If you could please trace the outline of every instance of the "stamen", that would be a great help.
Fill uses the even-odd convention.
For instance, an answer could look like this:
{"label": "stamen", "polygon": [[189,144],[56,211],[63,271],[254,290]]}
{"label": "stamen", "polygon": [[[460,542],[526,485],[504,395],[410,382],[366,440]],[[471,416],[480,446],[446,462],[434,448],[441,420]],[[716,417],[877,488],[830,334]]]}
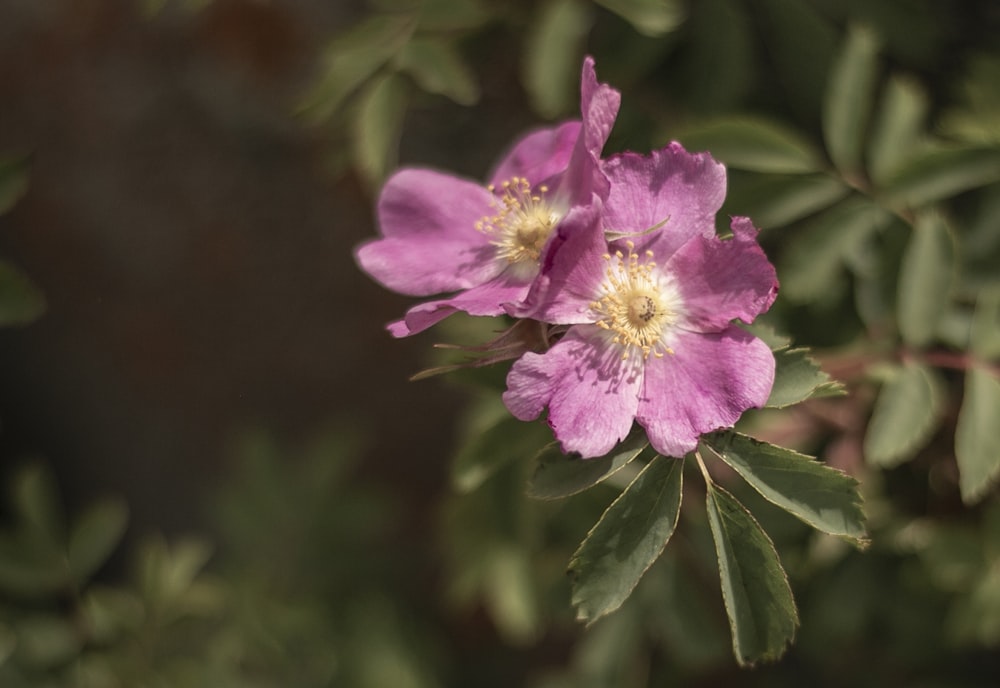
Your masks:
{"label": "stamen", "polygon": [[502,183],[499,190],[493,185],[486,187],[497,196],[491,205],[495,213],[480,219],[475,226],[478,231],[493,235],[494,239],[490,243],[497,247],[497,256],[512,264],[525,263],[537,265],[544,247],[553,229],[560,219],[560,215],[554,212],[544,197],[548,190],[548,186],[540,185],[534,194],[528,179],[521,177],[515,177]]}
{"label": "stamen", "polygon": [[664,330],[676,320],[673,295],[664,293],[653,257],[653,252],[648,250],[644,253],[645,261],[640,263],[640,257],[634,252],[635,244],[631,241],[627,241],[628,256],[618,250],[613,257],[607,253],[604,257],[608,264],[606,275],[607,279],[602,286],[603,296],[590,304],[591,309],[600,316],[597,325],[613,334],[612,341],[623,347],[622,360],[628,359],[631,347],[637,348],[645,359],[652,355],[660,359],[666,354],[673,354],[673,350],[663,342]]}

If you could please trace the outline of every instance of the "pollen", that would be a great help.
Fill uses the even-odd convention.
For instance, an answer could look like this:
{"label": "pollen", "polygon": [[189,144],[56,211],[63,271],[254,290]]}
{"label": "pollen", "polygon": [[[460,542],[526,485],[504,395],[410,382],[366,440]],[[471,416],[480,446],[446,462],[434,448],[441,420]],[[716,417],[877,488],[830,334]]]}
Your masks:
{"label": "pollen", "polygon": [[492,237],[491,244],[497,248],[497,257],[511,264],[527,264],[537,266],[543,249],[560,217],[545,198],[548,188],[542,185],[533,190],[529,181],[522,177],[514,177],[498,186],[491,185],[487,188],[496,196],[491,206],[494,214],[485,216],[476,223],[475,229]]}
{"label": "pollen", "polygon": [[622,359],[626,360],[634,348],[646,359],[651,355],[660,358],[667,354],[673,354],[673,350],[664,343],[664,334],[677,318],[676,295],[659,271],[652,252],[648,251],[641,257],[634,252],[635,244],[629,240],[627,256],[620,251],[604,257],[607,262],[606,279],[601,288],[602,295],[589,305],[599,318],[595,324],[611,333],[613,342],[623,348]]}

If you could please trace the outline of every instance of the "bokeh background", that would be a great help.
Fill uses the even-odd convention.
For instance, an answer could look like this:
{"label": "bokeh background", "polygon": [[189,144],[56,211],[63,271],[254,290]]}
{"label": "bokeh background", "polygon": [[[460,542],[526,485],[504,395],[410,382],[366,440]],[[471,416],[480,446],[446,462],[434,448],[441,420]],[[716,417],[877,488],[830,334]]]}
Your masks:
{"label": "bokeh background", "polygon": [[[949,463],[958,403],[939,412],[942,425],[910,467],[885,475],[865,468],[860,444],[877,385],[858,383],[843,404],[817,407],[767,430],[813,451],[832,448],[831,462],[871,482],[870,505],[891,544],[864,555],[830,552],[779,520],[803,621],[800,642],[774,667],[746,673],[734,667],[715,580],[693,582],[709,602],[678,612],[678,594],[649,592],[665,622],[623,615],[585,631],[574,623],[562,570],[608,495],[552,513],[493,492],[467,503],[455,496],[449,464],[482,394],[438,379],[409,383],[407,377],[435,361],[431,343],[482,331],[467,323],[398,342],[383,329],[411,303],[378,287],[356,268],[351,249],[375,233],[373,210],[380,180],[399,164],[424,165],[480,179],[519,132],[575,115],[581,56],[594,54],[599,78],[623,92],[623,107],[607,150],[647,150],[699,131],[709,119],[741,113],[771,119],[820,143],[827,78],[852,26],[878,35],[879,75],[902,74],[922,87],[927,131],[989,154],[975,179],[941,198],[958,217],[976,217],[966,296],[996,283],[1000,229],[996,225],[1000,9],[995,2],[722,0],[687,2],[557,0],[507,3],[308,0],[6,0],[0,4],[0,157],[23,186],[0,217],[0,256],[23,272],[44,296],[44,314],[0,333],[0,472],[9,495],[0,552],[15,564],[0,573],[0,685],[415,686],[753,684],[988,686],[1000,675],[1000,585],[994,558],[1000,523],[995,507],[962,505]],[[779,303],[774,322],[799,342],[831,351],[885,333],[857,273],[813,297]],[[71,538],[75,518],[93,512],[93,553],[79,578],[46,578],[33,527],[65,518],[48,535]],[[454,525],[510,517],[516,552],[485,574],[470,564],[487,536]],[[776,261],[813,210],[769,207],[762,240]],[[956,605],[993,611],[968,634],[941,626]],[[393,53],[394,21],[425,43],[404,59]],[[837,376],[853,376],[869,361],[831,355],[824,366]],[[736,160],[731,185],[747,199],[761,200]],[[904,240],[889,232],[882,248],[897,270]],[[931,541],[965,549],[928,556]],[[934,522],[951,530],[916,531],[907,524]],[[737,197],[726,210],[754,215]],[[935,566],[957,561],[967,568],[943,573]],[[949,389],[961,389],[961,374],[950,370]],[[977,584],[985,598],[960,597]],[[516,489],[523,474],[502,476]]]}

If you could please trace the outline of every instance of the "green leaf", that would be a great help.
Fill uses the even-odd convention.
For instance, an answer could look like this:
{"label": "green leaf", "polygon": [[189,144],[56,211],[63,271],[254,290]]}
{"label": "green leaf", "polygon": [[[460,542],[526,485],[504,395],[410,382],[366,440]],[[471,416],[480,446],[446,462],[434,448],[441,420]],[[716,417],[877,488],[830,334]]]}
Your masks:
{"label": "green leaf", "polygon": [[28,185],[27,159],[18,157],[0,157],[0,215],[10,210],[19,199],[26,193]]}
{"label": "green leaf", "polygon": [[535,110],[545,117],[550,118],[569,112],[577,100],[578,74],[580,67],[581,46],[591,23],[590,13],[584,4],[575,0],[548,0],[539,10],[539,15],[533,21],[533,28],[527,37],[522,68],[522,79]]}
{"label": "green leaf", "polygon": [[844,271],[846,262],[871,235],[887,225],[893,219],[890,213],[863,197],[853,197],[838,204],[813,220],[803,232],[795,236],[782,257],[780,274],[782,293],[792,300],[801,303],[820,301],[833,289],[836,281]]}
{"label": "green leaf", "polygon": [[619,607],[628,597],[642,576],[660,554],[674,531],[678,518],[681,501],[683,460],[655,456],[608,508],[577,550],[570,562],[569,571],[573,579],[572,601],[577,610],[577,619],[590,623]]}
{"label": "green leaf", "polygon": [[552,434],[545,424],[538,422],[526,423],[510,416],[504,408],[504,415],[496,423],[476,434],[456,454],[451,470],[452,485],[460,492],[471,492],[477,488],[501,467],[514,461],[523,460],[538,453],[539,449],[551,441]]}
{"label": "green leaf", "polygon": [[831,160],[845,176],[858,176],[862,170],[862,154],[866,124],[870,115],[878,65],[877,60],[878,44],[874,33],[869,29],[855,25],[850,28],[844,46],[834,62],[825,93],[822,127],[824,137]]}
{"label": "green leaf", "polygon": [[978,357],[983,360],[988,360],[1000,358],[1000,284],[991,288],[983,289],[978,295],[971,326],[970,338],[971,350]]}
{"label": "green leaf", "polygon": [[119,543],[125,531],[128,517],[128,509],[124,502],[117,500],[108,500],[92,506],[75,525],[70,534],[67,554],[71,572],[79,583],[89,578],[107,559]]}
{"label": "green leaf", "polygon": [[959,193],[995,182],[1000,179],[1000,151],[996,148],[962,147],[935,147],[925,149],[911,158],[890,177],[884,183],[881,188],[886,202],[899,206],[918,208],[949,198]]}
{"label": "green leaf", "polygon": [[871,464],[885,468],[891,468],[908,460],[926,443],[938,425],[944,394],[944,384],[939,374],[933,369],[920,363],[910,361],[893,373],[881,388],[864,438],[864,454]]}
{"label": "green leaf", "polygon": [[812,527],[825,533],[851,539],[860,544],[865,544],[866,538],[864,519],[857,482],[854,478],[798,452],[759,441],[731,430],[706,435],[703,440],[708,447],[739,474],[768,501],[783,509]]}
{"label": "green leaf", "polygon": [[410,15],[396,16],[376,16],[360,24],[331,43],[325,54],[322,75],[299,109],[317,123],[331,117],[341,106],[345,100],[401,49],[409,39],[415,27],[415,21]]}
{"label": "green leaf", "polygon": [[84,636],[73,624],[70,620],[47,614],[29,617],[21,621],[16,628],[18,639],[17,653],[26,664],[36,667],[53,667],[67,662],[79,653],[83,646]]}
{"label": "green leaf", "polygon": [[641,430],[633,433],[608,454],[602,457],[584,459],[563,453],[557,443],[552,443],[536,456],[537,466],[527,488],[528,496],[538,499],[560,499],[576,494],[593,486],[609,477],[637,457],[648,445],[645,434]]}
{"label": "green leaf", "polygon": [[353,154],[356,165],[373,188],[379,186],[396,160],[397,148],[407,104],[405,83],[396,75],[388,75],[375,80],[362,93],[354,122]]}
{"label": "green leaf", "polygon": [[917,217],[910,240],[902,257],[898,286],[897,315],[902,338],[908,344],[915,347],[925,346],[932,341],[949,302],[951,288],[954,281],[954,240],[950,229],[941,215],[928,211]]}
{"label": "green leaf", "polygon": [[11,326],[28,324],[42,315],[46,308],[46,302],[44,296],[20,270],[5,261],[0,261],[0,326]]}
{"label": "green leaf", "polygon": [[783,408],[800,402],[810,398],[840,395],[844,393],[843,386],[838,382],[831,379],[809,355],[809,350],[805,348],[789,348],[785,347],[774,352],[776,366],[774,383],[765,407],[776,408]]}
{"label": "green leaf", "polygon": [[420,87],[427,92],[443,95],[462,105],[471,105],[478,101],[480,94],[479,86],[474,76],[457,51],[446,43],[439,39],[414,38],[402,49],[397,58],[396,63],[399,69],[411,75]]}
{"label": "green leaf", "polygon": [[15,507],[22,523],[39,538],[51,543],[62,543],[65,533],[65,522],[54,478],[48,470],[37,464],[26,467],[15,477],[13,498]]}
{"label": "green leaf", "polygon": [[468,31],[484,25],[492,16],[488,4],[480,0],[421,0],[420,7],[419,24],[421,31],[447,32]]}
{"label": "green leaf", "polygon": [[709,522],[716,548],[723,596],[731,630],[734,654],[738,663],[743,666],[779,658],[793,639],[799,621],[791,589],[771,540],[744,506],[725,490],[709,483],[706,503]]}
{"label": "green leaf", "polygon": [[757,226],[766,229],[785,226],[828,207],[848,194],[851,190],[839,180],[828,175],[811,175],[777,176],[766,175],[741,186],[738,191],[734,187],[734,191],[727,200],[727,206],[735,214],[751,216]]}
{"label": "green leaf", "polygon": [[959,485],[963,501],[970,505],[982,500],[1000,473],[1000,434],[997,430],[997,423],[1000,418],[1000,380],[988,369],[976,366],[968,369],[965,380],[965,392],[956,427],[955,451],[959,470]]}
{"label": "green leaf", "polygon": [[652,37],[657,37],[675,29],[683,22],[686,12],[682,3],[677,0],[596,0],[596,2],[625,19],[640,33]]}
{"label": "green leaf", "polygon": [[821,171],[824,166],[820,153],[799,133],[767,119],[746,117],[733,117],[720,119],[698,125],[681,133],[678,137],[689,150],[710,150],[713,156],[730,167],[752,171],[770,173],[800,174]]}
{"label": "green leaf", "polygon": [[917,151],[923,142],[923,127],[927,116],[928,102],[925,92],[917,82],[909,78],[893,75],[887,82],[868,148],[868,159],[870,175],[877,185],[886,179]]}

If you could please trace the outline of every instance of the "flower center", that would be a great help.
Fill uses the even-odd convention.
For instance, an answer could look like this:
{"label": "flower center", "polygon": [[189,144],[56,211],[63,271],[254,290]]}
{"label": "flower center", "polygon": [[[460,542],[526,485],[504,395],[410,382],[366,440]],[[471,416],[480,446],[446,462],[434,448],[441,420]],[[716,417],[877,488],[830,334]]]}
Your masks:
{"label": "flower center", "polygon": [[606,279],[601,288],[603,293],[600,298],[589,305],[599,317],[597,325],[613,334],[612,341],[623,347],[622,360],[628,359],[631,347],[637,348],[645,359],[651,354],[658,358],[674,351],[663,342],[665,329],[677,320],[678,297],[657,271],[651,250],[645,252],[646,262],[640,262],[640,257],[634,253],[634,243],[629,240],[627,257],[620,251],[604,257],[608,264]]}
{"label": "flower center", "polygon": [[511,264],[527,263],[533,266],[537,265],[543,248],[560,217],[544,198],[548,188],[542,184],[534,194],[528,180],[522,177],[513,177],[498,188],[492,185],[487,188],[497,196],[491,204],[494,214],[485,216],[475,224],[477,230],[491,235],[495,238],[490,243],[497,247],[497,256]]}

